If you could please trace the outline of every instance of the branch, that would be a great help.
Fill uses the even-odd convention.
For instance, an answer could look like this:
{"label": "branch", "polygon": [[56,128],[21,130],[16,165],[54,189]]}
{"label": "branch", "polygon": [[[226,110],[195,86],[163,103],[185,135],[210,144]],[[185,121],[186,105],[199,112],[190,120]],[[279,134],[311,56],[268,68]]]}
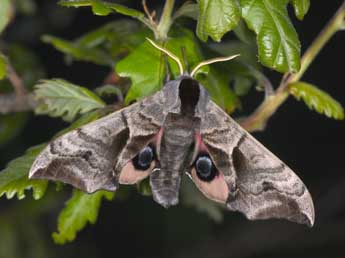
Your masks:
{"label": "branch", "polygon": [[159,40],[165,41],[167,39],[167,35],[170,28],[172,24],[172,12],[174,8],[175,0],[166,0],[161,17],[159,23],[157,27],[157,32],[156,39]]}
{"label": "branch", "polygon": [[7,78],[10,82],[14,89],[14,93],[4,94],[0,94],[0,114],[6,114],[16,112],[20,112],[32,110],[35,107],[36,103],[32,94],[28,94],[23,82],[9,61],[7,59]]}
{"label": "branch", "polygon": [[21,96],[20,101],[18,101],[18,97],[17,95],[13,93],[8,93],[10,94],[4,94],[0,95],[0,114],[6,114],[16,112],[20,112],[33,110],[36,105],[36,103],[32,94],[28,94]]}
{"label": "branch", "polygon": [[344,27],[345,11],[345,0],[335,14],[320,33],[307,50],[304,54],[301,60],[301,69],[296,74],[286,73],[283,77],[279,87],[272,95],[267,97],[254,113],[247,118],[240,121],[241,126],[250,132],[255,131],[260,131],[264,129],[268,120],[277,110],[284,102],[288,98],[289,94],[288,89],[288,85],[299,80],[303,75],[307,69],[324,46],[335,33],[340,30]]}

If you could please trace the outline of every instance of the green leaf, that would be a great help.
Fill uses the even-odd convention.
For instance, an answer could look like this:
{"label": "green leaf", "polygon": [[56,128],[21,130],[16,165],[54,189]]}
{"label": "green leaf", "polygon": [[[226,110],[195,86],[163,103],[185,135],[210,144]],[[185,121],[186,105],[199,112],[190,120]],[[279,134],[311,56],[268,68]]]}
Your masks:
{"label": "green leaf", "polygon": [[[150,95],[160,89],[165,75],[165,59],[162,53],[151,45],[148,41],[143,43],[128,56],[116,64],[116,72],[122,77],[129,77],[132,82],[131,87],[126,97],[126,104],[134,100]],[[182,60],[181,48],[184,48],[186,53],[187,59],[191,67],[192,67],[201,61],[201,52],[199,47],[194,38],[193,33],[187,30],[176,32],[171,32],[171,37],[164,47],[172,52]],[[178,75],[178,68],[175,62],[167,58],[174,76]]]}
{"label": "green leaf", "polygon": [[314,110],[321,114],[323,114],[330,118],[333,118],[339,120],[344,120],[344,110],[340,103],[338,102],[325,92],[308,83],[302,82],[297,82],[289,85],[289,90],[292,95],[298,100],[302,99],[309,108]]}
{"label": "green leaf", "polygon": [[75,239],[77,232],[84,228],[88,222],[89,223],[94,224],[97,220],[99,210],[102,199],[105,198],[110,201],[114,198],[114,193],[111,192],[101,191],[91,194],[87,194],[82,192],[78,190],[74,190],[71,199],[68,200],[65,207],[60,214],[58,220],[58,232],[54,232],[52,236],[56,244],[63,244],[67,242],[72,241]]}
{"label": "green leaf", "polygon": [[106,65],[112,67],[119,57],[120,55],[122,57],[130,51],[142,43],[146,36],[148,36],[148,30],[140,26],[136,22],[129,20],[118,20],[102,26],[85,34],[76,40],[68,40],[46,35],[41,39],[46,43],[52,44],[56,49],[66,54],[69,60],[71,58],[78,60],[90,62],[101,65]]}
{"label": "green leaf", "polygon": [[114,11],[121,14],[135,18],[142,22],[146,24],[145,16],[142,12],[135,10],[137,9],[132,9],[119,4],[113,3],[97,0],[63,0],[59,2],[60,5],[68,7],[74,7],[91,6],[94,13],[94,14],[99,15],[107,15],[112,11]]}
{"label": "green leaf", "polygon": [[199,15],[199,8],[198,4],[197,4],[190,2],[187,1],[176,11],[173,18],[174,20],[180,17],[187,17],[197,20]]}
{"label": "green leaf", "polygon": [[3,56],[0,52],[0,80],[4,79],[6,75],[7,66],[7,62],[5,56]]}
{"label": "green leaf", "polygon": [[98,96],[102,97],[117,96],[117,99],[120,101],[124,100],[123,99],[123,94],[120,88],[115,85],[107,84],[108,85],[104,85],[95,89],[94,91]]}
{"label": "green leaf", "polygon": [[221,206],[215,202],[208,199],[202,194],[192,182],[193,181],[188,178],[184,177],[183,179],[184,179],[181,185],[181,203],[187,206],[194,208],[198,211],[207,215],[216,222],[218,223],[222,222],[223,218],[223,214]]}
{"label": "green leaf", "polygon": [[63,80],[59,79],[52,80],[42,80],[39,84],[35,86],[35,96],[39,103],[38,107],[34,110],[38,114],[48,114],[54,117],[62,117],[66,121],[71,121],[75,119],[78,114],[83,114],[95,109],[103,108],[105,104],[97,95],[90,91],[86,88],[75,85]]}
{"label": "green leaf", "polygon": [[66,54],[73,56],[74,59],[79,60],[96,63],[96,64],[113,66],[113,61],[109,55],[104,51],[96,48],[92,48],[86,47],[81,44],[78,44],[78,42],[73,42],[58,38],[53,36],[46,35],[42,37],[43,42],[51,44],[58,50]]}
{"label": "green leaf", "polygon": [[13,10],[12,11],[12,7],[11,0],[1,0],[0,13],[0,33],[2,32],[9,22],[11,18]]}
{"label": "green leaf", "polygon": [[210,72],[205,76],[198,76],[197,78],[203,86],[207,89],[211,96],[212,100],[225,110],[230,113],[234,111],[236,107],[238,107],[240,103],[238,98],[235,94],[230,88],[230,78],[225,71],[216,68],[220,66],[213,65],[210,69]]}
{"label": "green leaf", "polygon": [[163,79],[163,66],[160,61],[161,57],[161,53],[153,47],[148,41],[143,43],[129,55],[125,58],[118,62],[116,66],[116,71],[119,76],[124,77],[129,77],[132,83],[126,97],[126,103],[136,100],[149,95],[160,89]]}
{"label": "green leaf", "polygon": [[209,35],[214,41],[219,42],[224,34],[236,27],[239,21],[240,15],[240,10],[236,0],[198,0],[199,6],[199,14],[197,26],[197,35],[202,41],[206,41]]}
{"label": "green leaf", "polygon": [[13,198],[16,194],[18,199],[22,199],[25,198],[25,190],[29,189],[33,189],[33,195],[34,199],[40,199],[44,194],[47,188],[48,182],[45,180],[28,180],[28,173],[32,164],[36,157],[44,147],[46,144],[42,144],[28,149],[24,156],[18,158],[10,162],[4,170],[0,172],[0,196],[5,194],[8,199]]}
{"label": "green leaf", "polygon": [[242,10],[242,16],[250,29],[254,30],[257,35],[257,39],[259,55],[259,59],[263,65],[270,67],[280,72],[297,72],[300,68],[300,43],[296,32],[289,18],[286,6],[289,0],[239,0]]}
{"label": "green leaf", "polygon": [[145,178],[145,179],[141,181],[136,184],[137,188],[137,191],[144,196],[152,196],[152,192],[150,184],[150,182],[149,178]]}
{"label": "green leaf", "polygon": [[305,15],[308,11],[310,6],[310,0],[291,0],[291,2],[294,8],[296,17],[300,20],[304,20],[303,19]]}

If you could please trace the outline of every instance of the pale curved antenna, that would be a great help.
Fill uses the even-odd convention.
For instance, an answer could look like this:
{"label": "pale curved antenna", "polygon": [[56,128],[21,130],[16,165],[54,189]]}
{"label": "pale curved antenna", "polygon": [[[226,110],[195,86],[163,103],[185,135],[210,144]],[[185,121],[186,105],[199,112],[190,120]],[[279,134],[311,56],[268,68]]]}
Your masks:
{"label": "pale curved antenna", "polygon": [[180,74],[181,75],[183,75],[184,71],[183,70],[183,66],[179,58],[175,55],[166,49],[156,44],[155,42],[148,38],[146,38],[153,46],[163,52],[171,58],[176,62],[179,68]]}
{"label": "pale curved antenna", "polygon": [[214,58],[200,62],[193,70],[190,75],[192,78],[200,68],[206,65],[218,62],[223,62],[228,61],[237,57],[241,55],[239,54],[235,54],[237,55],[234,55],[226,57],[220,57]]}

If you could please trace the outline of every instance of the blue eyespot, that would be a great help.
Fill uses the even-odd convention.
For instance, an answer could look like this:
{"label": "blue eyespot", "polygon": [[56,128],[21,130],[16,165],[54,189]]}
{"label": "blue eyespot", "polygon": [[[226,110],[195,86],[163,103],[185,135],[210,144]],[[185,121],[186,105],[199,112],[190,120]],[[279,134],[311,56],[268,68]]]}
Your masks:
{"label": "blue eyespot", "polygon": [[152,147],[151,146],[147,146],[139,152],[134,158],[132,162],[133,162],[133,166],[138,170],[142,170],[142,171],[146,170],[150,167],[151,163],[154,159],[154,151]]}
{"label": "blue eyespot", "polygon": [[208,154],[202,154],[197,157],[194,165],[196,170],[197,175],[200,180],[209,182],[212,181],[217,174],[217,172],[216,168]]}

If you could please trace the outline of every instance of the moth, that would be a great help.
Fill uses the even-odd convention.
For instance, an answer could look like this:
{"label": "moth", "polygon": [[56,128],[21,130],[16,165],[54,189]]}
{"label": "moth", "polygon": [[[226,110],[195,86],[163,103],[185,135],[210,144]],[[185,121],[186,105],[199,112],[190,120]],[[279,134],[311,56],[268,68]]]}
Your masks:
{"label": "moth", "polygon": [[279,159],[236,123],[233,119],[211,100],[207,91],[193,76],[200,67],[213,62],[229,60],[234,57],[214,59],[200,63],[190,75],[184,74],[181,62],[173,54],[150,41],[156,47],[174,59],[178,64],[181,75],[176,79],[168,82],[159,92],[129,106],[63,135],[50,143],[35,160],[28,177],[38,179],[47,179],[64,182],[89,193],[102,189],[114,192],[120,184],[134,184],[149,177],[153,198],[159,204],[167,208],[178,203],[182,175],[186,172],[196,186],[207,198],[225,205],[229,210],[242,212],[249,220],[275,218],[284,218],[291,221],[312,226],[314,222],[314,211],[313,202],[309,192],[299,177]]}

